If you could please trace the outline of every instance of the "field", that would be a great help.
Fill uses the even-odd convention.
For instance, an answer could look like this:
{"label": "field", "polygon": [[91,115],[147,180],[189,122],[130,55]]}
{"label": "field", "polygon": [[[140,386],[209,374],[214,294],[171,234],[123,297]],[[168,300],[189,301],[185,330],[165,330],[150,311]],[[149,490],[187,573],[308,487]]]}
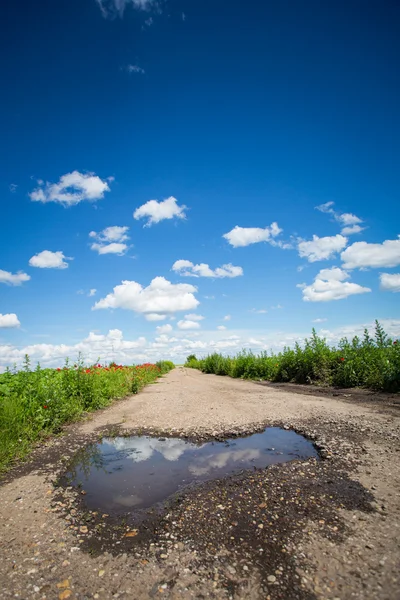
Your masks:
{"label": "field", "polygon": [[146,364],[135,366],[124,366],[113,363],[107,366],[99,364],[86,366],[81,362],[70,364],[67,360],[64,368],[52,369],[43,369],[39,366],[32,372],[29,357],[25,357],[24,369],[17,371],[7,371],[0,376],[0,471],[4,469],[13,459],[23,457],[29,450],[35,441],[52,433],[58,433],[62,424],[78,419],[83,413],[106,407],[114,400],[138,392],[146,385],[153,382],[161,375],[166,373],[174,367],[173,362],[161,361],[156,364]]}
{"label": "field", "polygon": [[233,357],[215,353],[198,360],[195,355],[189,356],[185,366],[197,369],[209,374],[226,375],[237,378],[264,380],[276,382],[292,382],[300,384],[332,385],[339,387],[364,387],[379,391],[396,392],[400,391],[400,345],[397,340],[390,339],[377,321],[373,339],[366,329],[362,339],[355,337],[351,340],[345,338],[340,341],[338,347],[330,347],[324,338],[319,337],[313,329],[311,338],[305,340],[303,347],[297,343],[294,348],[285,348],[278,354],[264,352],[257,355],[247,351],[243,351]]}

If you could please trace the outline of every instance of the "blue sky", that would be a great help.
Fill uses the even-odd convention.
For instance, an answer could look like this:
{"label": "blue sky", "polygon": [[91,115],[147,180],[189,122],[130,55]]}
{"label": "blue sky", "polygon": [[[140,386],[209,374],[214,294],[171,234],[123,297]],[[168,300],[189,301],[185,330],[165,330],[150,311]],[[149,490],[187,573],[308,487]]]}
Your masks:
{"label": "blue sky", "polygon": [[399,295],[400,287],[399,169],[400,146],[399,39],[400,6],[395,2],[298,2],[150,0],[75,0],[24,2],[8,4],[1,21],[0,185],[2,206],[0,270],[0,368],[20,361],[25,351],[44,364],[57,365],[81,350],[87,360],[116,360],[127,363],[171,357],[178,362],[191,352],[202,354],[215,350],[234,352],[244,346],[256,350],[281,347],[307,335],[314,326],[333,342],[380,319],[392,335],[400,335]]}

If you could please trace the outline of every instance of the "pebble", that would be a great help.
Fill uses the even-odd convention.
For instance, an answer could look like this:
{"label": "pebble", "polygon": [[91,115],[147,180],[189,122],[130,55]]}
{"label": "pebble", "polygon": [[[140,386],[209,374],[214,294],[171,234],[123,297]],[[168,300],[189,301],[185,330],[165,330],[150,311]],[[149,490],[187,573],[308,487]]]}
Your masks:
{"label": "pebble", "polygon": [[267,581],[270,583],[274,583],[276,581],[276,577],[273,575],[271,575],[267,577]]}

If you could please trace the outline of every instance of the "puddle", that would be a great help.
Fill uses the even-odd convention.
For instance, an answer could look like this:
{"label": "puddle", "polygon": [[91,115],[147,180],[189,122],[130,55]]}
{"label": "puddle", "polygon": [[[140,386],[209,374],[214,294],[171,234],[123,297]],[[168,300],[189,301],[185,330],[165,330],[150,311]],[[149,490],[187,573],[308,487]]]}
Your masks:
{"label": "puddle", "polygon": [[79,452],[64,480],[69,485],[81,487],[86,493],[84,497],[87,507],[109,513],[124,513],[134,510],[146,509],[163,501],[187,485],[234,474],[246,469],[263,468],[273,464],[319,456],[312,444],[303,437],[292,431],[288,431],[278,428],[267,428],[264,432],[254,434],[248,437],[231,439],[224,442],[191,443],[178,438],[158,438],[145,436],[105,438],[101,443],[91,445]]}

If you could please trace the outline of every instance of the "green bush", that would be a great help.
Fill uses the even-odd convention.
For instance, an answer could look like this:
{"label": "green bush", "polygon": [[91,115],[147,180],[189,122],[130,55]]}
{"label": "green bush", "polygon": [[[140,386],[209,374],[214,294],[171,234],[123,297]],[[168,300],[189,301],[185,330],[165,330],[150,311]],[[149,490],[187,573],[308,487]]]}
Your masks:
{"label": "green bush", "polygon": [[391,392],[400,392],[400,345],[397,340],[390,339],[376,320],[374,339],[365,329],[362,341],[356,336],[350,342],[346,337],[340,341],[337,348],[329,346],[324,338],[319,337],[313,329],[310,339],[306,339],[302,347],[297,342],[293,348],[285,347],[282,352],[276,354],[263,352],[257,355],[245,350],[232,357],[228,357],[215,353],[199,360],[193,355],[189,356],[185,366],[201,370],[206,373],[211,373],[239,378],[266,380],[280,382],[293,382],[301,384],[332,385],[339,387],[352,387],[356,386]]}
{"label": "green bush", "polygon": [[142,365],[127,367],[113,363],[108,366],[97,364],[86,368],[80,360],[72,366],[67,360],[64,369],[42,369],[39,364],[35,370],[31,371],[29,357],[26,356],[23,370],[17,372],[9,370],[0,375],[0,471],[6,467],[14,457],[20,457],[28,452],[33,442],[44,436],[58,431],[63,423],[76,419],[84,412],[105,407],[116,399],[138,391],[175,366],[169,361],[161,361],[155,365],[149,363]]}
{"label": "green bush", "polygon": [[175,366],[173,362],[169,361],[158,361],[156,364],[156,366],[160,369],[161,373],[161,374],[165,374],[169,372],[171,370],[175,368]]}

